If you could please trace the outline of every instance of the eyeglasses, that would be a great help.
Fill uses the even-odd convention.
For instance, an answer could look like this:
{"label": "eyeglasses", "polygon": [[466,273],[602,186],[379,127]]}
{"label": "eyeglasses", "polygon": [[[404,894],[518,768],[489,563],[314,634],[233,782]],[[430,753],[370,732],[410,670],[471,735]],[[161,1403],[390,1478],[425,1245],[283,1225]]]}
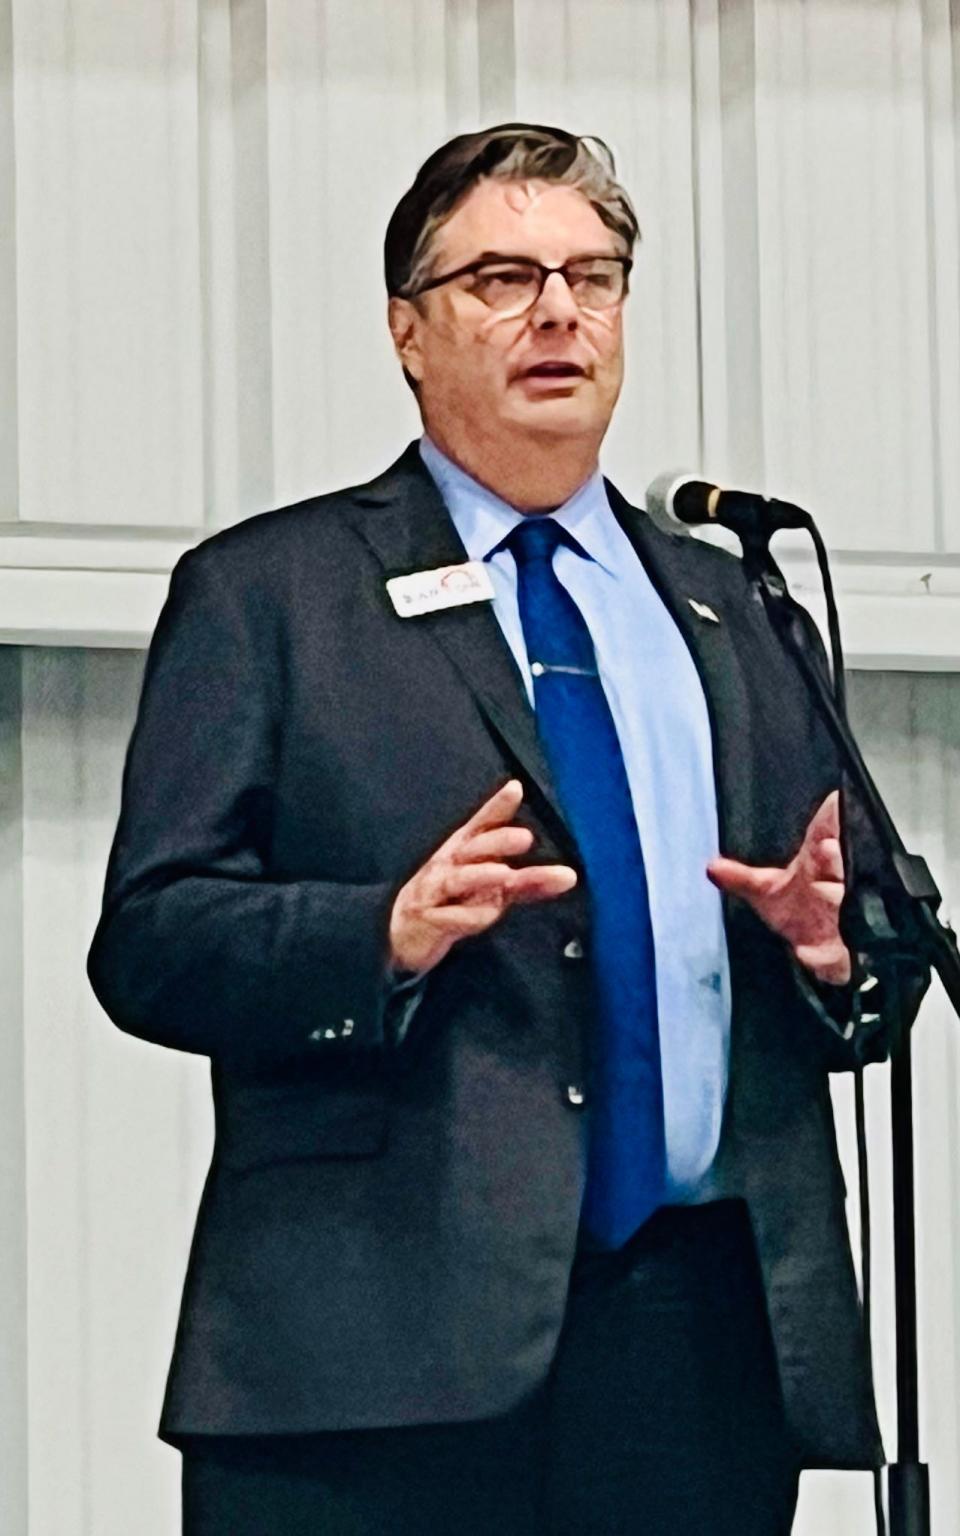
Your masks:
{"label": "eyeglasses", "polygon": [[558,266],[548,266],[528,258],[483,258],[427,282],[405,296],[411,298],[460,277],[471,275],[474,280],[467,290],[489,307],[504,315],[517,315],[533,307],[539,298],[548,276],[554,272],[561,272],[579,308],[594,310],[610,309],[622,301],[627,291],[627,279],[633,264],[632,258],[624,256],[584,256]]}

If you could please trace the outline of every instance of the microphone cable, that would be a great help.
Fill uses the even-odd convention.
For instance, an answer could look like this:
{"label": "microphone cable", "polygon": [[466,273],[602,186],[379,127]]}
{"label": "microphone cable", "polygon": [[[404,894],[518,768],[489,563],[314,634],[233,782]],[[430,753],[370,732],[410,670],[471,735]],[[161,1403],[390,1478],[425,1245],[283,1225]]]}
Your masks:
{"label": "microphone cable", "polygon": [[[860,1222],[861,1296],[863,1330],[870,1392],[874,1395],[872,1331],[872,1253],[868,1147],[867,1143],[863,1062],[857,1060],[854,1067],[854,1100]],[[832,578],[824,541],[812,519],[807,529],[814,545],[826,603],[834,701],[844,724],[848,726],[847,693],[839,621]],[[877,1536],[888,1536],[883,1497],[883,1468],[872,1468],[874,1513]],[[849,879],[853,869],[849,819],[843,814],[841,805],[841,845],[844,870]]]}

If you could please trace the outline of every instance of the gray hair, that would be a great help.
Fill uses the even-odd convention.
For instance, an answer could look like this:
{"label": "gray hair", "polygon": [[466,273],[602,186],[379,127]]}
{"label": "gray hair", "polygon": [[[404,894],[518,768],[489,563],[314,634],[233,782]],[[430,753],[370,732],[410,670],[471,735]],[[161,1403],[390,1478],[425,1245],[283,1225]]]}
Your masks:
{"label": "gray hair", "polygon": [[470,185],[453,208],[431,210],[427,215],[411,256],[409,276],[403,288],[411,292],[435,275],[436,258],[435,243],[437,234],[470,190],[482,180],[510,183],[543,181],[576,189],[589,201],[603,221],[623,242],[626,254],[630,254],[640,237],[638,221],[627,193],[616,179],[612,153],[602,141],[594,140],[600,145],[601,155],[590,149],[585,139],[580,139],[573,159],[559,173],[551,162],[556,162],[556,146],[552,144],[534,146],[518,141],[506,157]]}

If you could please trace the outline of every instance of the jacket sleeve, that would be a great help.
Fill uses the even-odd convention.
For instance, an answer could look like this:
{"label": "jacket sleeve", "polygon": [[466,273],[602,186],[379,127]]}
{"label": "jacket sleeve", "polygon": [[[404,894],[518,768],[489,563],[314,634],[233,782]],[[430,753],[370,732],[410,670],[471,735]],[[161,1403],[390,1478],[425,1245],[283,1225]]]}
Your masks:
{"label": "jacket sleeve", "polygon": [[827,1071],[843,1071],[885,1060],[892,1048],[898,1018],[903,1027],[912,1027],[929,983],[929,973],[911,969],[897,976],[863,971],[854,983],[839,988],[819,981],[797,961],[791,960],[795,983],[804,1004],[810,1011],[820,1031],[819,1040]]}
{"label": "jacket sleeve", "polygon": [[124,766],[120,814],[107,868],[102,908],[86,965],[95,994],[116,1026],[145,1040],[217,1058],[226,1064],[254,1067],[297,1056],[379,1051],[389,1040],[390,1015],[397,999],[388,974],[388,926],[396,888],[389,883],[359,885],[324,880],[271,880],[266,870],[282,674],[277,644],[269,631],[268,609],[207,543],[179,560],[148,654],[138,711]]}

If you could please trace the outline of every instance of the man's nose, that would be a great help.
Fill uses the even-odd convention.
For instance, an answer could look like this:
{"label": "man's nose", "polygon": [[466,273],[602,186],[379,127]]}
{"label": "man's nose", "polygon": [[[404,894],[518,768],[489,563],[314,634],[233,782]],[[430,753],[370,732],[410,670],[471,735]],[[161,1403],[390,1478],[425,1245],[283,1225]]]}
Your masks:
{"label": "man's nose", "polygon": [[565,322],[570,326],[578,324],[579,310],[570,288],[562,272],[553,270],[547,277],[533,311],[533,319],[537,325],[561,324]]}

